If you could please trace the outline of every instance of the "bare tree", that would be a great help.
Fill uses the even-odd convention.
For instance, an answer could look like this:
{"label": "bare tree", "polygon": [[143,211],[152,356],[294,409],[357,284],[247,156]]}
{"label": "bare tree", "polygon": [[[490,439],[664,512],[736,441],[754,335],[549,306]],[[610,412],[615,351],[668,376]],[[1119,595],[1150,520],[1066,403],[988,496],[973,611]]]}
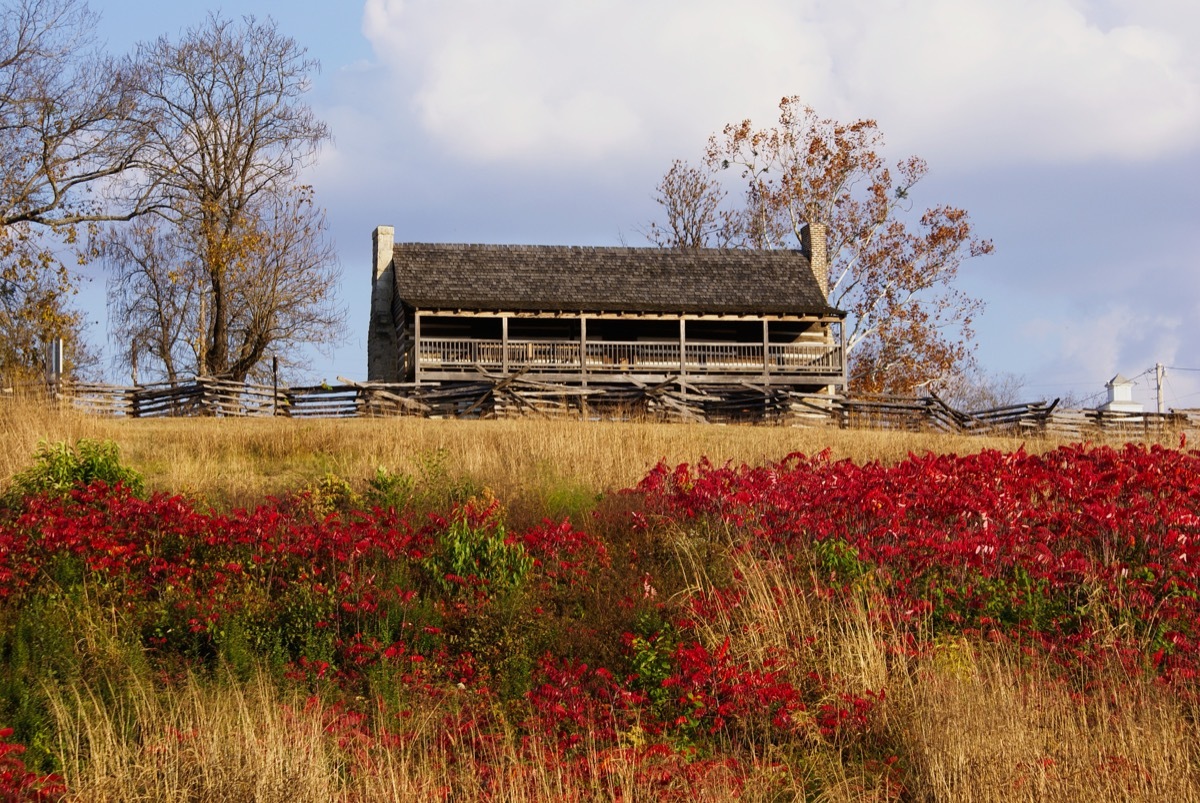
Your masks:
{"label": "bare tree", "polygon": [[76,248],[77,225],[132,217],[138,210],[137,198],[118,195],[116,178],[132,164],[149,126],[138,110],[138,72],[131,60],[106,57],[94,47],[95,16],[81,0],[19,0],[0,5],[0,341],[0,373],[28,376],[42,372],[45,341],[59,336],[69,341],[68,355],[77,363],[91,357],[82,340],[83,318],[69,303],[75,283],[60,255],[74,250],[82,262],[88,251]]}
{"label": "bare tree", "polygon": [[[227,374],[240,378],[257,373],[271,350],[283,350],[283,363],[288,364],[287,351],[297,344],[308,343],[323,351],[344,328],[344,311],[336,304],[337,262],[328,238],[324,213],[313,204],[311,187],[301,186],[286,195],[273,194],[260,198],[245,218],[248,223],[235,231],[238,253],[230,256],[226,276],[230,341],[234,345]],[[101,252],[110,270],[109,305],[117,363],[147,374],[159,373],[170,382],[187,373],[202,373],[208,346],[210,305],[207,294],[209,286],[203,260],[203,238],[160,220],[145,218],[115,231],[106,239]]]}
{"label": "bare tree", "polygon": [[228,372],[237,378],[252,373],[273,348],[284,352],[280,360],[289,365],[288,347],[304,343],[323,351],[340,337],[345,325],[345,310],[337,304],[336,289],[340,271],[328,234],[325,213],[314,204],[312,187],[300,186],[285,194],[269,194],[251,211],[254,230],[243,235],[245,254],[230,274],[229,323],[231,350]]}
{"label": "bare tree", "polygon": [[[849,124],[821,118],[795,96],[781,100],[778,126],[756,130],[748,119],[709,139],[704,172],[688,167],[698,177],[663,202],[670,230],[692,218],[712,220],[715,214],[724,214],[722,231],[738,246],[753,248],[798,248],[806,225],[823,223],[828,234],[830,304],[848,313],[847,334],[851,386],[862,391],[908,391],[946,381],[971,363],[973,350],[971,322],[982,305],[953,286],[963,260],[992,252],[992,242],[975,238],[967,212],[947,205],[930,208],[914,221],[909,218],[911,192],[928,171],[924,161],[913,156],[890,168],[879,153],[884,141],[874,120],[859,120]],[[731,168],[739,170],[744,189],[741,203],[720,213],[708,211],[722,202],[718,173]],[[664,180],[660,193],[674,186]],[[680,172],[676,162],[667,175]]]}
{"label": "bare tree", "polygon": [[[117,310],[117,335],[153,354],[168,374],[178,370],[182,345],[195,333],[194,366],[199,372],[244,379],[272,348],[302,342],[325,344],[340,336],[343,320],[332,301],[337,273],[322,212],[314,206],[311,190],[298,185],[300,171],[313,160],[330,133],[302,100],[317,65],[295,41],[281,34],[272,21],[261,23],[249,16],[236,23],[212,14],[202,25],[189,29],[177,43],[164,37],[139,49],[145,116],[156,121],[155,130],[134,162],[151,210],[168,229],[148,239],[118,234],[105,252],[115,269],[113,310]],[[172,300],[140,306],[134,303],[135,288],[153,286],[178,294]],[[184,330],[174,327],[180,315],[188,316]],[[145,249],[157,244],[165,250],[153,256]]]}
{"label": "bare tree", "polygon": [[95,16],[81,0],[23,0],[0,8],[0,227],[23,223],[63,226],[132,216],[137,210],[137,202],[123,205],[102,193],[87,195],[80,192],[120,174],[132,166],[151,123],[139,110],[139,75],[133,61],[105,56],[94,49]]}
{"label": "bare tree", "polygon": [[1014,405],[1031,400],[1024,397],[1025,381],[1023,377],[1007,372],[988,374],[976,365],[954,375],[938,389],[939,397],[960,410],[979,411]]}
{"label": "bare tree", "polygon": [[727,194],[713,172],[692,166],[681,160],[675,160],[656,188],[654,199],[663,209],[665,222],[661,224],[653,220],[641,233],[658,247],[682,249],[709,247],[726,247],[732,243],[738,230],[735,213],[722,207]]}
{"label": "bare tree", "polygon": [[187,254],[186,244],[178,231],[153,218],[145,217],[115,231],[103,241],[99,251],[110,270],[108,289],[109,316],[113,323],[110,335],[117,345],[114,362],[131,368],[134,381],[138,380],[139,368],[158,369],[168,381],[174,381],[184,372],[197,370],[199,341],[195,318],[202,278]]}

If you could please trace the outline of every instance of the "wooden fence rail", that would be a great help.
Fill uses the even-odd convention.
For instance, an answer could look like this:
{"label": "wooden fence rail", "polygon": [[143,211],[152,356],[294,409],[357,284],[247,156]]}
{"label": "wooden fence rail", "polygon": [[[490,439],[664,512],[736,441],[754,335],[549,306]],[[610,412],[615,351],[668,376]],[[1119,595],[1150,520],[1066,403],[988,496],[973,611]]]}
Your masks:
{"label": "wooden fence rail", "polygon": [[957,410],[935,395],[915,397],[802,393],[784,387],[753,384],[704,384],[677,375],[652,385],[624,375],[578,387],[542,382],[531,372],[514,376],[491,375],[481,366],[482,380],[434,383],[361,383],[339,378],[336,385],[280,387],[202,377],[183,382],[127,386],[80,382],[65,383],[49,391],[43,386],[4,391],[7,396],[35,394],[89,414],[133,418],[185,416],[327,418],[372,417],[410,415],[442,418],[535,416],[542,417],[628,418],[641,417],[680,421],[715,422],[747,421],[797,426],[818,426],[991,435],[1042,436],[1068,440],[1103,439],[1162,439],[1200,428],[1200,410],[1175,410],[1169,413],[1129,413],[1059,408],[1057,401],[1025,403],[974,411]]}

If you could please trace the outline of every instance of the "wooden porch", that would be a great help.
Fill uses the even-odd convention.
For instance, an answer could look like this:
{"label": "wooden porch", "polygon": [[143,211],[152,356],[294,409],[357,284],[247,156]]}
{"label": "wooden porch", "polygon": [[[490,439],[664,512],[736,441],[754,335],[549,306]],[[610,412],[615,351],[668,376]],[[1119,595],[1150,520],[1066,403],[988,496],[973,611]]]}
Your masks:
{"label": "wooden porch", "polygon": [[524,339],[502,340],[467,338],[420,338],[415,348],[415,381],[459,380],[484,373],[504,375],[533,374],[554,381],[585,381],[589,378],[611,380],[626,376],[653,379],[674,375],[693,377],[708,382],[740,382],[755,378],[789,384],[844,385],[843,351],[840,344],[813,342],[700,343],[683,340],[659,341],[607,341]]}

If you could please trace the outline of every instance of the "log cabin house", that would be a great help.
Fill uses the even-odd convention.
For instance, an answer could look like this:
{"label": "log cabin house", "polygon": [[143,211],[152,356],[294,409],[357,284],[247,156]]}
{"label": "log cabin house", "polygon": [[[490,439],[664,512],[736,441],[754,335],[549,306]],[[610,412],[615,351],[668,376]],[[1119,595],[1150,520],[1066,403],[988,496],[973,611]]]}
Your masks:
{"label": "log cabin house", "polygon": [[747,251],[736,250],[394,243],[392,227],[381,226],[374,231],[373,291],[368,348],[368,377],[371,381],[414,385],[524,381],[601,401],[604,395],[626,399],[630,390],[671,386],[699,396],[740,397],[770,389],[806,394],[843,391],[846,380],[843,334],[844,314],[828,304],[823,226],[799,250]]}

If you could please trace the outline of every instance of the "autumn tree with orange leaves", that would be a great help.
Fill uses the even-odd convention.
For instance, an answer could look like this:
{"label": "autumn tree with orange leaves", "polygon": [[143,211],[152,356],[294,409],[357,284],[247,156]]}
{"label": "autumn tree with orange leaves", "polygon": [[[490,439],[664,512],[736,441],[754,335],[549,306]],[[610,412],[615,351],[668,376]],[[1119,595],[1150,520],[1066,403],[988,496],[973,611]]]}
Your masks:
{"label": "autumn tree with orange leaves", "polygon": [[[939,386],[971,366],[973,359],[973,321],[983,303],[953,286],[963,261],[992,252],[993,244],[974,235],[967,211],[948,205],[931,207],[918,217],[912,213],[911,193],[928,171],[924,160],[912,156],[890,167],[881,155],[883,136],[874,120],[860,120],[847,124],[820,116],[794,96],[781,100],[778,126],[757,130],[748,119],[710,138],[702,168],[676,161],[658,185],[656,199],[665,212],[665,223],[652,222],[645,232],[649,239],[662,247],[800,248],[802,230],[809,224],[825,224],[830,265],[829,302],[847,313],[846,338],[850,387],[857,392],[905,393]],[[728,203],[729,171],[735,171],[741,182],[737,203]]]}

